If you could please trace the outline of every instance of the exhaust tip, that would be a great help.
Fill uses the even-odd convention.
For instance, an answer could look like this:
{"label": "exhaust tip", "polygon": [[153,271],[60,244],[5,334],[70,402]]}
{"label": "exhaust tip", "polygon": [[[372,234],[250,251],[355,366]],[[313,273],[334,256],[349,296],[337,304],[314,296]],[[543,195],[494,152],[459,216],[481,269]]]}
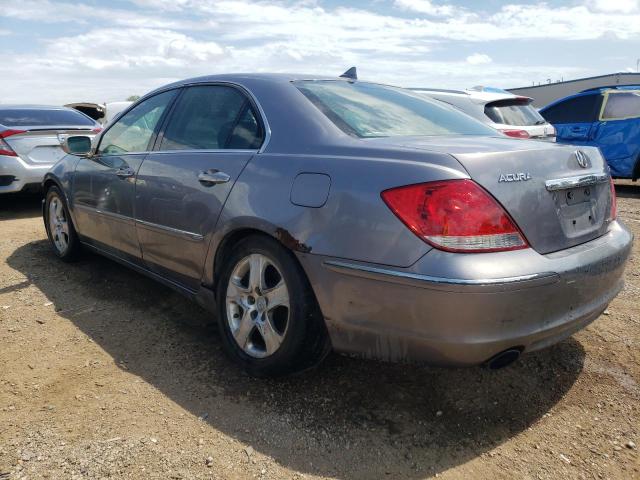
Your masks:
{"label": "exhaust tip", "polygon": [[518,348],[511,348],[499,353],[487,361],[487,365],[489,369],[495,370],[506,367],[517,360],[520,357],[522,349]]}

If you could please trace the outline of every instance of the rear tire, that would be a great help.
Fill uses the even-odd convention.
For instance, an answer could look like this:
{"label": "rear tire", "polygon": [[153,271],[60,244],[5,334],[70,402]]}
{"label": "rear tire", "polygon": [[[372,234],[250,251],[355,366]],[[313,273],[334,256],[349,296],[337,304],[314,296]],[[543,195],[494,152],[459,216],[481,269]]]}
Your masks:
{"label": "rear tire", "polygon": [[80,243],[67,206],[65,201],[64,196],[58,187],[52,186],[47,190],[45,198],[45,204],[43,214],[46,231],[54,253],[61,259],[68,262],[75,260],[79,254],[80,248]]}
{"label": "rear tire", "polygon": [[331,349],[323,318],[307,278],[292,253],[272,238],[260,235],[253,235],[240,241],[224,264],[217,287],[217,300],[219,312],[219,324],[225,352],[250,375],[261,377],[281,376],[305,370],[318,364]]}

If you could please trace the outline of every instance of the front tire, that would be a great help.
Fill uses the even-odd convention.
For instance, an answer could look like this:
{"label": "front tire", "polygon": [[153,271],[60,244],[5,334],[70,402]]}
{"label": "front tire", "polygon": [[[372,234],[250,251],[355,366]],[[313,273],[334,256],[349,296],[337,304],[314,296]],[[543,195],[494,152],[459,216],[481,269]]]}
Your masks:
{"label": "front tire", "polygon": [[53,186],[46,191],[45,204],[43,213],[45,226],[48,237],[54,253],[60,258],[65,261],[71,261],[76,259],[80,249],[80,243],[67,206],[62,193],[58,187]]}
{"label": "front tire", "polygon": [[307,278],[293,255],[275,240],[265,236],[257,235],[245,238],[238,243],[222,269],[217,291],[221,335],[226,353],[251,375],[262,377],[285,375],[307,369],[319,363],[329,351],[330,347],[323,319]]}

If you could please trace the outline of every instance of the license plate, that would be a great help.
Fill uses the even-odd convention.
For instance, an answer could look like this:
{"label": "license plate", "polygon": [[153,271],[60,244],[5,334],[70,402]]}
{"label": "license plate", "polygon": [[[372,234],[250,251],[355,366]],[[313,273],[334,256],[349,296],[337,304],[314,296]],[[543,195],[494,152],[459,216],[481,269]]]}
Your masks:
{"label": "license plate", "polygon": [[567,190],[564,192],[567,204],[569,205],[573,205],[585,202],[590,202],[594,198],[595,192],[592,187],[580,187]]}

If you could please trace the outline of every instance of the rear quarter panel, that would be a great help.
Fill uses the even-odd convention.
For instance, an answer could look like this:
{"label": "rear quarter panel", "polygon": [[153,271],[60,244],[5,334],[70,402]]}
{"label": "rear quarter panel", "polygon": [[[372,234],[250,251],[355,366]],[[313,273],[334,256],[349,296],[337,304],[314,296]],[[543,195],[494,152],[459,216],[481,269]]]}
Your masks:
{"label": "rear quarter panel", "polygon": [[[390,210],[381,199],[380,194],[385,189],[409,184],[453,178],[469,178],[463,168],[449,155],[408,152],[404,160],[391,159],[380,152],[368,152],[372,155],[308,154],[259,154],[253,157],[234,186],[220,216],[210,250],[210,262],[224,236],[238,229],[255,228],[271,235],[293,250],[301,252],[394,266],[410,266],[432,248],[414,235]],[[325,203],[317,208],[294,205],[291,201],[291,191],[294,180],[300,173],[319,173],[330,177],[329,194]]]}

